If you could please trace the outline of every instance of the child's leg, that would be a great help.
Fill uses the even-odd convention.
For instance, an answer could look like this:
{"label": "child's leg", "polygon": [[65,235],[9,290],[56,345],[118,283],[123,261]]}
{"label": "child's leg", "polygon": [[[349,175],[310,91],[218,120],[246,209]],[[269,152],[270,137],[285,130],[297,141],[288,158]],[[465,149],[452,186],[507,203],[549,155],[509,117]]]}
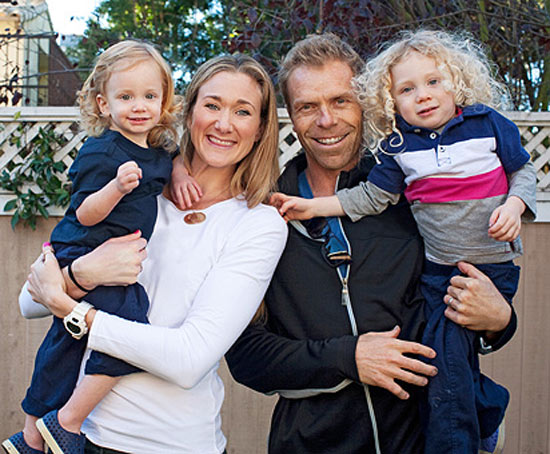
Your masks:
{"label": "child's leg", "polygon": [[80,433],[80,429],[84,421],[91,412],[108,393],[118,381],[121,377],[113,377],[105,375],[86,375],[75,389],[72,395],[65,405],[59,410],[58,417],[60,425],[67,431],[75,433]]}
{"label": "child's leg", "polygon": [[429,362],[438,368],[438,374],[430,379],[426,392],[426,400],[423,404],[422,412],[425,436],[425,454],[437,454],[441,453],[452,454],[477,453],[480,438],[476,406],[472,362],[478,361],[474,345],[475,334],[458,326],[444,316],[445,305],[443,299],[448,283],[449,273],[456,272],[454,267],[439,265],[427,261],[421,280],[423,293],[425,298],[425,310],[427,323],[422,342],[435,350],[438,356]]}
{"label": "child's leg", "polygon": [[[476,403],[480,426],[481,437],[486,438],[493,434],[503,420],[509,397],[507,392],[505,397],[500,389],[496,388],[494,382],[480,373],[479,379],[476,383]],[[478,269],[488,276],[506,300],[511,304],[516,293],[519,282],[520,268],[511,261],[502,263],[477,265]]]}
{"label": "child's leg", "polygon": [[[444,316],[445,305],[443,300],[450,277],[460,272],[455,268],[427,262],[422,279],[422,290],[426,299],[426,308],[427,326],[424,333],[423,342],[436,350],[437,356],[433,362],[438,368],[438,375],[430,380],[427,392],[428,404],[423,413],[427,422],[425,454],[444,452],[449,453],[477,452],[479,439],[490,435],[496,430],[502,419],[509,400],[509,395],[506,389],[480,373],[477,351],[478,343],[478,334],[454,324]],[[500,279],[495,272],[484,265],[478,267],[489,276],[505,297],[511,298],[509,290],[517,286],[517,267],[498,263],[497,268],[505,268],[506,279]]]}
{"label": "child's leg", "polygon": [[23,431],[24,440],[31,448],[39,450],[43,450],[44,446],[44,441],[37,428],[36,427],[36,422],[38,417],[30,415],[26,415],[25,420]]}

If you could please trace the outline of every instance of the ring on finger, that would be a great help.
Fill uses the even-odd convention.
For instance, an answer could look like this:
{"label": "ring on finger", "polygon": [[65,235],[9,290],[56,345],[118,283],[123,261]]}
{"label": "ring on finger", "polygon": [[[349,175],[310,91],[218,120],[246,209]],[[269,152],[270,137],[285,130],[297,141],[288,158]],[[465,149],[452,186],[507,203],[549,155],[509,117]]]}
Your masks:
{"label": "ring on finger", "polygon": [[449,305],[453,305],[452,304],[454,300],[455,299],[451,296],[450,295],[448,302]]}

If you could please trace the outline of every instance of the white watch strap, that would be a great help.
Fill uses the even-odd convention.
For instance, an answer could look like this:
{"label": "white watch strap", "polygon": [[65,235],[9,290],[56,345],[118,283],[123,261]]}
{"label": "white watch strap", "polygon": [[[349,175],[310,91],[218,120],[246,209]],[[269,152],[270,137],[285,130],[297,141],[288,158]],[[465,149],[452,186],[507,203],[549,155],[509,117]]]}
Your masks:
{"label": "white watch strap", "polygon": [[70,315],[76,315],[80,318],[84,319],[89,310],[93,308],[93,305],[85,301],[82,301],[76,305]]}

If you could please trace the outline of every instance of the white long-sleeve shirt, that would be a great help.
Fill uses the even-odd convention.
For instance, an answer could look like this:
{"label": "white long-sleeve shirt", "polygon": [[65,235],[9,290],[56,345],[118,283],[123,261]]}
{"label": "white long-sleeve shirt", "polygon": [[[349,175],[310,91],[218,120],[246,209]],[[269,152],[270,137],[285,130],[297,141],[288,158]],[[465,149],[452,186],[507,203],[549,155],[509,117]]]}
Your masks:
{"label": "white long-sleeve shirt", "polygon": [[[205,209],[206,219],[203,223],[189,225],[182,220],[187,212],[180,211],[163,196],[159,196],[157,221],[147,249],[148,255],[138,281],[146,288],[151,303],[149,317],[151,325],[144,325],[101,312],[97,313],[88,338],[88,348],[120,358],[147,371],[123,377],[108,395],[94,410],[81,429],[93,443],[131,453],[178,453],[217,454],[224,450],[226,441],[221,431],[220,411],[224,393],[222,381],[216,372],[219,361],[249,322],[262,299],[286,241],[287,231],[285,223],[274,208],[262,205],[249,210],[244,200],[230,199]],[[22,299],[22,312],[31,317],[39,314]]]}

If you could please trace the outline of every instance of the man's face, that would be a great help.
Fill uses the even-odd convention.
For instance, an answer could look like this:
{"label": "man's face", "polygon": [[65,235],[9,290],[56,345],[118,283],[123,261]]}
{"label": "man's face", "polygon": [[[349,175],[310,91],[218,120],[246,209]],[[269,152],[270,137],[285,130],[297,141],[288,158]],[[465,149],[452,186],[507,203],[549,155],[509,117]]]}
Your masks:
{"label": "man's face", "polygon": [[316,166],[326,170],[334,171],[349,170],[357,163],[362,131],[362,113],[351,88],[352,71],[348,64],[337,60],[332,60],[321,66],[299,66],[291,72],[287,82],[288,93],[290,102],[289,111],[295,131],[305,151],[308,161],[308,166]]}

